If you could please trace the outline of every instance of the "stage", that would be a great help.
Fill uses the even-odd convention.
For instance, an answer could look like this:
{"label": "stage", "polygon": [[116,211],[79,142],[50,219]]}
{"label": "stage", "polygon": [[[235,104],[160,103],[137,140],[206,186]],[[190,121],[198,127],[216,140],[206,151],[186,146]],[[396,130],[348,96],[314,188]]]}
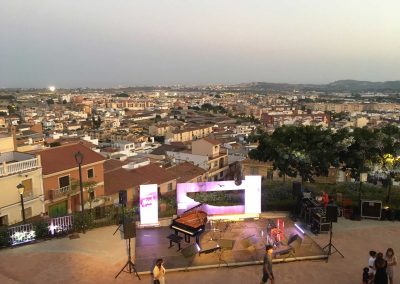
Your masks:
{"label": "stage", "polygon": [[[264,249],[269,235],[267,227],[270,222],[284,222],[284,229],[281,233],[280,238],[282,244],[286,245],[291,236],[298,235],[298,246],[293,254],[276,255],[273,262],[281,262],[326,259],[326,253],[309,236],[298,231],[291,220],[285,217],[281,218],[271,215],[258,218],[245,218],[238,221],[230,219],[209,221],[204,232],[200,236],[199,247],[195,243],[195,238],[190,238],[190,243],[186,243],[183,238],[181,242],[181,250],[178,251],[178,246],[175,242],[169,249],[170,241],[167,237],[174,233],[168,226],[152,228],[137,228],[136,233],[136,240],[134,256],[137,271],[141,274],[150,273],[157,258],[163,258],[168,271],[179,271],[217,267],[229,267],[258,264],[262,263],[265,251]],[[207,251],[199,255],[198,251]]]}

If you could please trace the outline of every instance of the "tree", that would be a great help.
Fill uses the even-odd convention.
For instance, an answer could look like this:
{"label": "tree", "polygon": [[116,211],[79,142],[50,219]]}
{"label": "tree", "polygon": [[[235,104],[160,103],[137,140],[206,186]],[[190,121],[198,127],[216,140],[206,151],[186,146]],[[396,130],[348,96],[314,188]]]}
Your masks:
{"label": "tree", "polygon": [[250,158],[263,161],[272,161],[274,170],[278,170],[280,175],[293,177],[300,176],[303,182],[308,181],[314,181],[313,176],[328,175],[329,167],[333,164],[338,164],[334,157],[335,141],[332,136],[332,132],[315,126],[284,126],[276,129],[272,135],[263,134],[259,136],[259,146],[248,154]]}
{"label": "tree", "polygon": [[49,106],[50,105],[54,104],[54,100],[51,98],[49,99],[47,99],[46,102]]}

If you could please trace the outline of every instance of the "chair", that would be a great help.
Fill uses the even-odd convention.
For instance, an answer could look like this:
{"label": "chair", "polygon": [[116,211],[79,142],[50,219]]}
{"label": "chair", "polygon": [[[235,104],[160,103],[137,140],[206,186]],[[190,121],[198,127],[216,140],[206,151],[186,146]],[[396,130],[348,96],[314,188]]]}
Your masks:
{"label": "chair", "polygon": [[275,248],[273,254],[274,252],[275,257],[278,255],[288,255],[283,259],[285,260],[289,257],[294,257],[296,260],[296,251],[301,247],[302,243],[302,238],[297,234],[295,234],[289,237],[286,247],[285,245],[281,246],[276,249]]}
{"label": "chair", "polygon": [[352,201],[351,199],[343,199],[342,208],[343,217],[349,219],[350,219],[353,214]]}

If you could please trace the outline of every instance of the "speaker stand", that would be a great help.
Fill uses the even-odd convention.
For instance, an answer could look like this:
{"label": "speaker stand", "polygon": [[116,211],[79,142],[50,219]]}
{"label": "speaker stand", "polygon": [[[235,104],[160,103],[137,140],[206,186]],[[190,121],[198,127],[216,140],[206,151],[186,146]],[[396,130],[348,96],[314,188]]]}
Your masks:
{"label": "speaker stand", "polygon": [[[137,276],[140,281],[141,279],[136,269],[135,265],[131,260],[131,240],[129,237],[128,242],[128,259],[126,263],[118,273],[115,277],[116,278],[123,272],[129,273],[130,274],[134,272],[136,276]],[[125,268],[128,268],[126,272],[125,269]]]}
{"label": "speaker stand", "polygon": [[[329,243],[321,249],[325,251],[327,249],[328,249],[327,254],[327,258],[326,262],[328,262],[330,255],[331,255],[337,252],[339,254],[344,258],[344,255],[336,248],[332,242],[332,238],[333,232],[332,230],[333,226],[332,222],[330,222],[330,234]],[[333,251],[332,252],[332,247],[335,250]]]}

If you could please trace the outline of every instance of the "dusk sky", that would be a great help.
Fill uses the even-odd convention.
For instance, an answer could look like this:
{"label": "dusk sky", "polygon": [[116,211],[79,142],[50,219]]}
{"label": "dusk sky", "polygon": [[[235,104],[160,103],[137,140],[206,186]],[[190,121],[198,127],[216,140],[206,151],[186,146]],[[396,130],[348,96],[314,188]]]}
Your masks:
{"label": "dusk sky", "polygon": [[52,85],[59,87],[111,87],[140,85],[203,84],[215,83],[229,84],[258,81],[300,83],[326,83],[341,79],[351,79],[377,81],[400,80],[400,0],[343,0],[339,1],[309,0],[148,0],[0,0],[0,87],[46,87]]}

